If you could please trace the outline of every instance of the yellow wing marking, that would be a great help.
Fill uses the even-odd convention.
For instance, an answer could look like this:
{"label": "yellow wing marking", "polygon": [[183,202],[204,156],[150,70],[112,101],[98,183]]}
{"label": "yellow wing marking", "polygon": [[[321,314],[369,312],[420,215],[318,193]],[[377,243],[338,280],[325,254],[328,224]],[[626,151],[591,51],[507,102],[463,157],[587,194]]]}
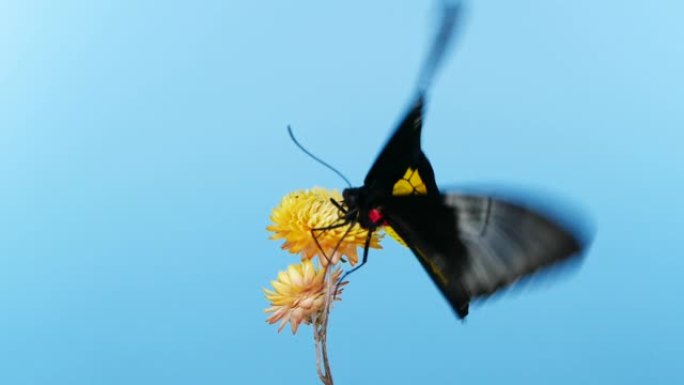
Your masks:
{"label": "yellow wing marking", "polygon": [[[427,189],[417,169],[409,168],[406,171],[402,179],[398,180],[393,187],[393,196],[412,195],[427,195]],[[404,246],[407,246],[406,242],[389,226],[385,226],[384,229],[386,233],[400,244]]]}
{"label": "yellow wing marking", "polygon": [[427,195],[427,189],[417,169],[408,168],[405,173],[402,179],[398,180],[393,187],[393,196],[410,195],[414,194],[417,195]]}

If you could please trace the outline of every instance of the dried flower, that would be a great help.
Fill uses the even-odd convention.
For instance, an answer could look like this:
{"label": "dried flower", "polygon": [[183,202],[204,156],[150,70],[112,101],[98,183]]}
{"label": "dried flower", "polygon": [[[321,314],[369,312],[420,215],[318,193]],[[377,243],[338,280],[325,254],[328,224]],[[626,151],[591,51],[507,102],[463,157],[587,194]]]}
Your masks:
{"label": "dried flower", "polygon": [[[273,314],[266,320],[271,324],[279,322],[279,333],[289,322],[294,335],[300,324],[311,324],[315,316],[324,310],[326,293],[326,282],[330,279],[334,286],[340,278],[341,270],[337,269],[329,274],[326,281],[326,267],[316,268],[311,260],[307,259],[297,264],[292,264],[284,271],[279,272],[277,279],[271,282],[274,290],[264,289],[265,296],[272,304],[265,312]],[[334,297],[338,300],[341,293],[340,288],[346,283],[337,286],[338,290]]]}

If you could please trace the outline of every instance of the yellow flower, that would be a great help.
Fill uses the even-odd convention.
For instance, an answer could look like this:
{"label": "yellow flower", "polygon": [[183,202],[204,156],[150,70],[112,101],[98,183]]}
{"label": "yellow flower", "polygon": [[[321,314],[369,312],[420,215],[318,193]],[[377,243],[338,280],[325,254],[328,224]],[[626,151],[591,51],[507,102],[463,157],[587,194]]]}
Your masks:
{"label": "yellow flower", "polygon": [[[325,305],[326,285],[326,268],[316,268],[311,260],[305,260],[298,264],[290,265],[287,270],[279,272],[277,279],[271,282],[274,290],[264,289],[265,296],[271,302],[271,306],[264,311],[271,314],[266,322],[273,324],[280,321],[279,332],[289,323],[293,334],[297,331],[300,324],[311,324],[314,316],[319,314]],[[329,275],[328,279],[332,281],[331,285],[335,285],[340,278],[341,270],[337,269]],[[335,294],[335,298],[339,298],[340,290]]]}
{"label": "yellow flower", "polygon": [[[343,199],[337,191],[332,191],[321,188],[313,188],[309,190],[296,191],[285,196],[277,207],[272,211],[271,218],[272,224],[266,228],[275,234],[270,239],[285,239],[282,248],[292,253],[301,253],[303,261],[318,256],[323,265],[327,265],[329,259],[335,265],[343,256],[353,265],[357,263],[358,257],[357,248],[364,246],[368,232],[357,224],[350,229],[346,226],[328,230],[315,232],[318,242],[318,246],[312,235],[312,229],[320,228],[341,223],[340,210],[331,203],[331,198],[338,202]],[[372,236],[370,247],[375,248],[382,248],[379,244],[380,235],[376,232]],[[339,242],[348,228],[349,231],[341,243]]]}

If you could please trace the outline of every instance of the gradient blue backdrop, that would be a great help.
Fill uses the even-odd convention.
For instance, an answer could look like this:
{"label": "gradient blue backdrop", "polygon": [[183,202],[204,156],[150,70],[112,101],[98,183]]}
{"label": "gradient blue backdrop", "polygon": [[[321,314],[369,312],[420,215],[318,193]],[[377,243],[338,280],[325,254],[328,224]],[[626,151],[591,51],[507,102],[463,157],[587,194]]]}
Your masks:
{"label": "gradient blue backdrop", "polygon": [[[262,288],[292,261],[266,233],[269,213],[287,191],[314,186],[345,187],[337,177],[301,154],[289,141],[284,126],[293,124],[303,142],[359,183],[409,100],[416,75],[438,18],[434,1],[213,1],[28,1],[0,1],[0,384],[316,384],[311,329],[292,336],[264,323]],[[500,1],[472,1],[462,39],[438,77],[427,111],[424,145],[443,184],[492,182],[545,189],[574,202],[593,216],[599,233],[582,270],[548,287],[508,296],[474,309],[466,324],[459,323],[411,254],[389,241],[355,277],[332,316],[329,349],[337,384],[416,383],[634,384],[683,382],[682,282],[683,176],[684,25],[682,1]]]}

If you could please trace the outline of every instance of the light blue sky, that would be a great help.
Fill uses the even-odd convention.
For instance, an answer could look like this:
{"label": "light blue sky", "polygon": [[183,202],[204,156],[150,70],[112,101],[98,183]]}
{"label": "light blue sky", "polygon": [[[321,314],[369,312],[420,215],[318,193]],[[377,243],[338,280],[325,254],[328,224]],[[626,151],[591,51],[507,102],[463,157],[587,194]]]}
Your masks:
{"label": "light blue sky", "polygon": [[[266,233],[269,212],[286,192],[314,186],[345,187],[336,176],[304,156],[289,141],[284,126],[292,123],[301,141],[359,184],[394,124],[406,107],[438,14],[434,1],[259,1],[29,1],[0,1],[0,384],[316,384],[310,328],[294,337],[264,323],[262,288],[292,261]],[[576,203],[594,218],[598,236],[581,270],[547,287],[512,294],[473,309],[466,323],[459,323],[410,252],[388,241],[355,276],[331,317],[329,349],[337,384],[414,383],[636,384],[681,383],[684,258],[680,247],[684,225],[683,127],[684,5],[678,1],[499,1],[471,1],[464,35],[437,79],[427,110],[423,142],[441,184],[498,183],[543,189]]]}

